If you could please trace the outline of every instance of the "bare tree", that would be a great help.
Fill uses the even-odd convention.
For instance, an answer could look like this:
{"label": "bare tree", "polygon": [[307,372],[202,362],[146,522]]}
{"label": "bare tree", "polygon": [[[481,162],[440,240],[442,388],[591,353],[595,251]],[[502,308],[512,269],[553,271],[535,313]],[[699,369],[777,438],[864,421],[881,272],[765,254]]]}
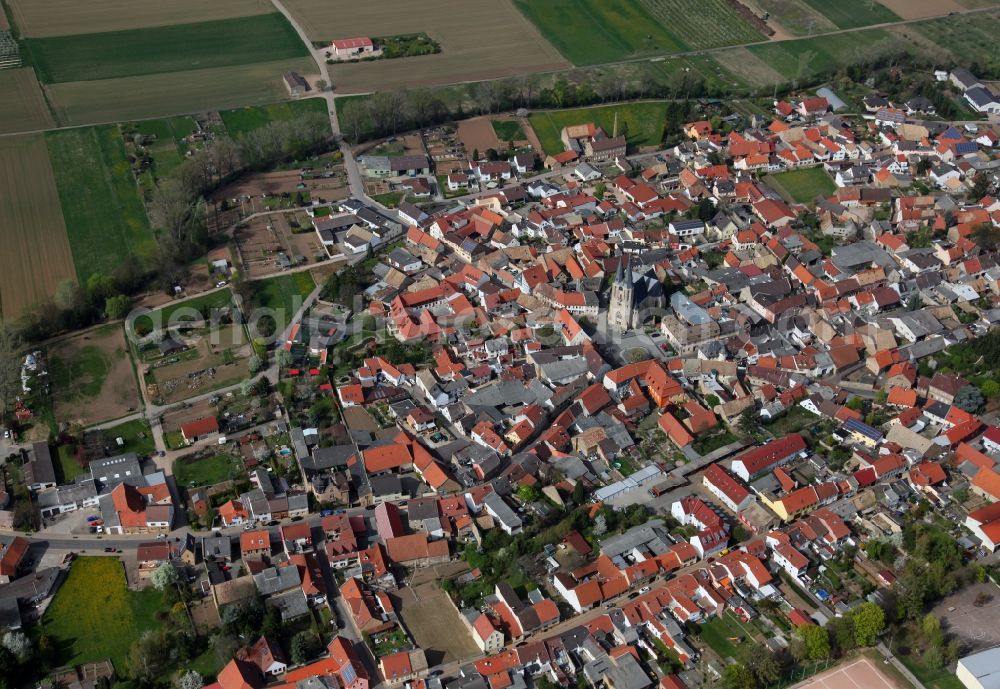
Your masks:
{"label": "bare tree", "polygon": [[0,418],[6,415],[7,410],[12,407],[19,389],[20,375],[20,356],[22,348],[22,343],[19,333],[10,325],[0,320]]}

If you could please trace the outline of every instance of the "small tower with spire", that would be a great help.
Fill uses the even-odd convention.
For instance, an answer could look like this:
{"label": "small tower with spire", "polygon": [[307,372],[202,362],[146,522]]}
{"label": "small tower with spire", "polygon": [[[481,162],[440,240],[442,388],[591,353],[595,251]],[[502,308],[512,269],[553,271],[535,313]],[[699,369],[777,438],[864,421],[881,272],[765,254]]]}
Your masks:
{"label": "small tower with spire", "polygon": [[611,328],[621,331],[632,329],[634,325],[634,301],[635,289],[630,262],[628,256],[622,256],[619,262],[611,292],[608,316],[608,324]]}

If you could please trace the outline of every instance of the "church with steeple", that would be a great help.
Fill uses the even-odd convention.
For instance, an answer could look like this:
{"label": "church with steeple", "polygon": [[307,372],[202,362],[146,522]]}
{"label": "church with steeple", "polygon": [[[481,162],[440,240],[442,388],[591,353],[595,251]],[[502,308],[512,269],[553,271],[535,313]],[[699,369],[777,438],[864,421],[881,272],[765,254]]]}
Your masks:
{"label": "church with steeple", "polygon": [[621,331],[629,330],[639,327],[646,318],[644,314],[648,309],[665,309],[667,302],[666,293],[661,283],[649,269],[639,272],[633,270],[631,256],[623,256],[619,262],[611,290],[608,314],[608,325],[611,329]]}

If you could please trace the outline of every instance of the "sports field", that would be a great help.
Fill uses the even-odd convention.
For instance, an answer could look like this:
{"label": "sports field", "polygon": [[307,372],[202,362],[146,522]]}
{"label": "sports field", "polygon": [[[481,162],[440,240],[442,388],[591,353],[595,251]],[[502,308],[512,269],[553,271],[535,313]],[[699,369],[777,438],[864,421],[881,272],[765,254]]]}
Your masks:
{"label": "sports field", "polygon": [[846,663],[832,670],[819,674],[805,683],[798,685],[798,689],[910,689],[909,685],[901,682],[889,675],[877,664],[868,658],[861,658]]}
{"label": "sports field", "polygon": [[767,177],[767,181],[777,188],[788,200],[798,203],[807,203],[813,201],[818,196],[825,196],[833,193],[836,188],[834,181],[822,167],[814,167],[793,170],[772,175]]}
{"label": "sports field", "polygon": [[229,18],[274,13],[274,6],[266,0],[213,0],[209,2],[197,0],[91,0],[84,2],[78,0],[9,0],[8,4],[23,37],[39,37],[115,31],[138,28],[190,23],[193,17],[203,22]]}
{"label": "sports field", "polygon": [[0,240],[4,249],[0,252],[0,305],[4,318],[17,318],[30,306],[53,295],[61,282],[76,279],[75,271],[52,168],[44,138],[40,135],[0,138]]}
{"label": "sports field", "polygon": [[296,59],[135,77],[55,84],[45,87],[54,111],[61,123],[73,125],[124,121],[232,108],[253,104],[267,103],[287,98],[287,92],[281,82],[281,76],[285,71],[295,70],[305,74],[315,70],[315,64],[309,57]]}
{"label": "sports field", "polygon": [[301,23],[311,40],[320,41],[363,35],[386,36],[424,32],[440,44],[443,51],[437,54],[389,60],[329,65],[331,80],[339,93],[367,92],[396,88],[479,80],[562,68],[568,65],[559,54],[512,5],[510,0],[463,0],[459,2],[442,2],[438,0],[414,0],[404,3],[393,0],[287,0],[285,4]]}
{"label": "sports field", "polygon": [[83,283],[91,273],[100,272],[110,275],[126,256],[133,255],[146,259],[153,255],[156,245],[127,158],[117,125],[48,132],[46,138],[59,193],[59,199],[69,230],[69,240],[78,277]]}
{"label": "sports field", "polygon": [[262,127],[272,122],[292,120],[310,114],[328,115],[327,105],[325,99],[319,98],[301,100],[258,106],[252,106],[224,111],[220,113],[228,134],[233,138]]}
{"label": "sports field", "polygon": [[32,69],[24,67],[0,70],[0,134],[47,129],[53,125],[52,118]]}
{"label": "sports field", "polygon": [[840,28],[856,28],[875,24],[899,21],[900,17],[883,5],[874,0],[803,0],[831,21]]}
{"label": "sports field", "polygon": [[26,39],[23,43],[27,58],[35,67],[41,81],[45,84],[106,79],[238,65],[306,56],[307,50],[290,24],[278,13],[173,26],[131,29],[121,31]]}
{"label": "sports field", "polygon": [[665,107],[663,103],[645,102],[628,104],[533,113],[530,117],[530,122],[546,154],[555,154],[565,149],[560,137],[562,128],[567,126],[592,122],[603,128],[610,136],[613,132],[616,113],[618,117],[618,133],[626,135],[629,145],[639,147],[659,145],[662,140],[665,121]]}

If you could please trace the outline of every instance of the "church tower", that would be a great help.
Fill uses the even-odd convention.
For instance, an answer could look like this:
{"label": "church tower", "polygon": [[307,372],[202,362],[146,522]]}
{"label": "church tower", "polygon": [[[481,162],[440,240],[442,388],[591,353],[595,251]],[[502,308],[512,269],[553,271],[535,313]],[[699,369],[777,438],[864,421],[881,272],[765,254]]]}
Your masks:
{"label": "church tower", "polygon": [[622,257],[617,270],[611,292],[608,316],[608,327],[621,331],[633,329],[634,299],[635,287],[633,283],[633,276],[628,257]]}

